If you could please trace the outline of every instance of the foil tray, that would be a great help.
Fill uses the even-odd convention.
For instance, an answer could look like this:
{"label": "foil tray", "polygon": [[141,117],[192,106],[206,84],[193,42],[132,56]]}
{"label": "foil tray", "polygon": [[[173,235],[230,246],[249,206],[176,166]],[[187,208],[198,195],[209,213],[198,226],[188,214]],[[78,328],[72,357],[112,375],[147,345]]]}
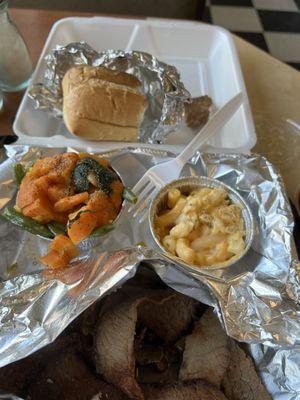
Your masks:
{"label": "foil tray", "polygon": [[[180,264],[175,264],[166,254],[160,253],[151,235],[148,220],[141,224],[124,216],[118,220],[118,226],[98,247],[82,252],[79,258],[67,270],[54,272],[44,270],[38,259],[39,255],[45,252],[48,242],[16,228],[1,218],[0,223],[0,244],[1,248],[0,271],[1,276],[0,289],[1,306],[0,311],[0,367],[25,357],[51,342],[82,312],[94,302],[132,277],[142,261],[148,263],[168,286],[203,303],[214,307],[228,335],[237,340],[248,343],[263,379],[275,399],[297,399],[294,392],[300,385],[287,368],[296,368],[299,373],[300,359],[299,352],[289,349],[300,343],[300,309],[299,262],[293,261],[291,255],[291,245],[293,222],[291,211],[280,176],[271,164],[263,157],[258,155],[198,153],[184,168],[182,176],[202,175],[218,179],[236,190],[248,204],[253,214],[255,225],[255,236],[250,250],[233,268],[200,271],[196,274],[186,272]],[[129,148],[102,154],[111,160],[112,166],[118,171],[127,187],[132,187],[148,168],[173,156],[170,152],[133,148]],[[12,176],[12,164],[17,161],[55,154],[58,149],[32,148],[25,146],[8,146],[7,151],[8,158],[0,166],[0,203],[2,208],[13,200],[17,190]],[[63,148],[58,151],[72,151],[72,149]],[[137,244],[145,242],[146,247]]]}

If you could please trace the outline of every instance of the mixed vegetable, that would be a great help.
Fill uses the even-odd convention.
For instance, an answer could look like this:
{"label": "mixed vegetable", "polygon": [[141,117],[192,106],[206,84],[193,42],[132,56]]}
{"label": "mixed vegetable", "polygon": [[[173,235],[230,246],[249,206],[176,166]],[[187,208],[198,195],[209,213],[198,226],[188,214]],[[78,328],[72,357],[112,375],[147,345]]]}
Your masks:
{"label": "mixed vegetable", "polygon": [[2,214],[4,218],[23,229],[45,238],[54,238],[51,244],[49,253],[41,258],[41,262],[53,268],[60,268],[66,266],[78,253],[76,245],[89,236],[98,236],[106,234],[114,228],[113,223],[121,209],[123,198],[134,203],[138,198],[128,189],[124,187],[118,176],[112,169],[108,161],[102,158],[84,153],[80,154],[72,153],[64,153],[58,155],[37,160],[29,169],[25,170],[21,164],[16,164],[14,168],[15,180],[19,187],[15,207],[7,207]]}

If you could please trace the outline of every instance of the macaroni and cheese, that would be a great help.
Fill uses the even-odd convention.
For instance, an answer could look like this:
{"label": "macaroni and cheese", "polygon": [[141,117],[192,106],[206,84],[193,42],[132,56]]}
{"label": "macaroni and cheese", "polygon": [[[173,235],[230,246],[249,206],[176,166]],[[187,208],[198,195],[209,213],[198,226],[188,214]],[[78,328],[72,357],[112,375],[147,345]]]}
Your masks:
{"label": "macaroni and cheese", "polygon": [[200,267],[216,265],[225,262],[234,257],[242,253],[245,248],[245,231],[241,205],[236,204],[232,204],[228,197],[226,190],[219,188],[207,188],[203,188],[191,191],[189,195],[185,195],[175,188],[170,189],[167,194],[167,209],[155,217],[154,222],[154,228],[164,248],[169,252],[177,256],[186,262]]}

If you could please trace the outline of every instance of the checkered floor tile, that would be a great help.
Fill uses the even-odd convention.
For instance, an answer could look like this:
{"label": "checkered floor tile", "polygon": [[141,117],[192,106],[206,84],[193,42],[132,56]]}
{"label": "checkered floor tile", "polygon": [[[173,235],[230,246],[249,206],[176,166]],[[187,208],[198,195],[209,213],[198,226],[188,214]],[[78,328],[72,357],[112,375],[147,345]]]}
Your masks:
{"label": "checkered floor tile", "polygon": [[206,0],[206,3],[203,20],[210,23],[221,26],[229,30],[262,49],[267,51],[275,57],[289,64],[293,67],[300,70],[300,0]]}

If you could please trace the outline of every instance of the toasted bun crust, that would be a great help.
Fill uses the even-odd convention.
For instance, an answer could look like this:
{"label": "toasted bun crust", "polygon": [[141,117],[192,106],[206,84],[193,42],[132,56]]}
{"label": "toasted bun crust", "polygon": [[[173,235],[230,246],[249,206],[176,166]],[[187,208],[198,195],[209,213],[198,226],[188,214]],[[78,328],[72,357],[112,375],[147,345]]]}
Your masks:
{"label": "toasted bun crust", "polygon": [[141,82],[134,76],[130,74],[123,72],[113,70],[103,67],[96,67],[85,65],[81,65],[70,68],[66,73],[63,79],[62,84],[63,91],[64,95],[68,94],[73,87],[86,82],[89,80],[94,78],[110,82],[127,86],[136,89],[140,88]]}

